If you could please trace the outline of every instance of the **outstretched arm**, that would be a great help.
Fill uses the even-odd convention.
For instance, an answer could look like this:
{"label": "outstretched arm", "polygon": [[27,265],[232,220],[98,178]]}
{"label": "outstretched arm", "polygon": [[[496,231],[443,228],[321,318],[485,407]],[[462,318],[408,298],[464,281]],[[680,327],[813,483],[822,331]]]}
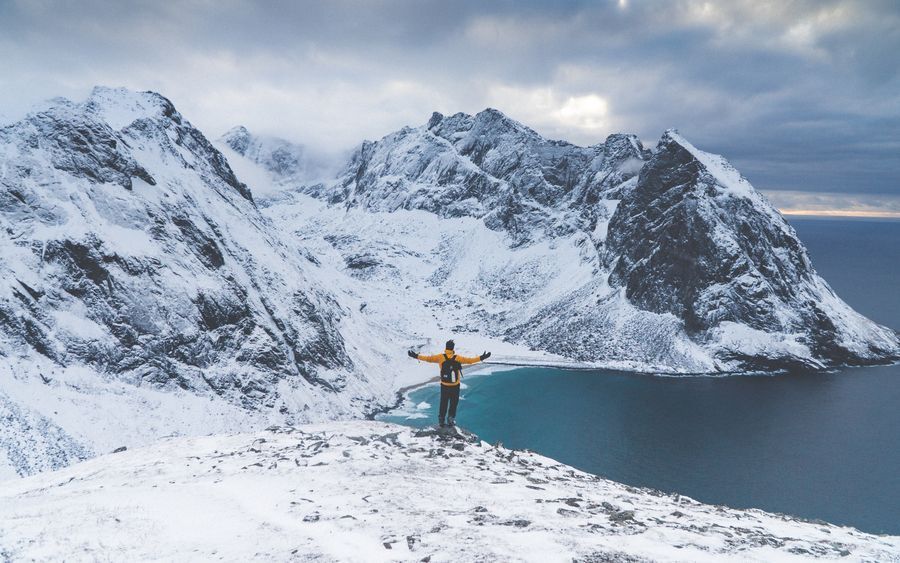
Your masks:
{"label": "outstretched arm", "polygon": [[410,350],[408,353],[409,356],[422,361],[433,363],[440,363],[443,358],[443,354],[428,355],[424,355],[418,354]]}
{"label": "outstretched arm", "polygon": [[470,357],[456,356],[457,361],[458,361],[462,364],[473,364],[484,360],[490,357],[491,353],[489,352],[485,352],[480,356]]}

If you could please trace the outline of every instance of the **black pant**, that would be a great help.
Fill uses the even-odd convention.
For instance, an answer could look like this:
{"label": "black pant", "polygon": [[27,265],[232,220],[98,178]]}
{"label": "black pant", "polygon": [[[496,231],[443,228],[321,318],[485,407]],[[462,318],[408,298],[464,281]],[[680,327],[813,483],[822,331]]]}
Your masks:
{"label": "black pant", "polygon": [[456,412],[459,400],[460,386],[458,385],[453,386],[441,385],[441,391],[439,411],[439,421],[443,422],[448,412],[448,404],[449,406],[449,418],[454,419],[456,415]]}

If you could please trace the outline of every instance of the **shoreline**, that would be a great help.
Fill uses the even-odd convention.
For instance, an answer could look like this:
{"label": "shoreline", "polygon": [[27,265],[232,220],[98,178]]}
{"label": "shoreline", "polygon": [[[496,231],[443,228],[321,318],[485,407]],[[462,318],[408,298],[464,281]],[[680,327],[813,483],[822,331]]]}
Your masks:
{"label": "shoreline", "polygon": [[[840,365],[821,369],[797,370],[783,369],[774,371],[702,372],[662,372],[651,370],[644,371],[632,369],[619,368],[576,362],[560,362],[556,361],[540,362],[507,362],[503,361],[480,363],[467,369],[471,377],[486,376],[495,372],[526,368],[543,368],[567,371],[606,371],[625,375],[667,378],[714,378],[737,377],[774,377],[795,374],[815,375],[835,372],[839,370],[872,367],[886,367],[900,365],[900,358],[889,362],[857,365]],[[376,420],[379,415],[387,414],[400,408],[410,393],[429,384],[439,382],[439,376],[432,376],[427,379],[403,386],[396,390],[394,403],[374,409],[364,415],[362,420]],[[493,366],[500,369],[489,369]]]}

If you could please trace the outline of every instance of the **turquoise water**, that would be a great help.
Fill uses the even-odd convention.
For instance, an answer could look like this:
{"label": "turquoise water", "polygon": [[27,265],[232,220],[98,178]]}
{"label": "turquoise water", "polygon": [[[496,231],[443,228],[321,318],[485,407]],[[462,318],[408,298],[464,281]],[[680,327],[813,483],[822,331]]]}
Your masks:
{"label": "turquoise water", "polygon": [[[542,368],[521,368],[467,379],[456,420],[488,441],[539,452],[579,468],[623,483],[685,494],[701,501],[738,507],[753,507],[853,526],[869,532],[900,534],[900,366],[845,369],[832,373],[712,378],[677,378],[602,371],[571,371]],[[842,297],[861,312],[893,328],[900,328],[900,243],[900,222],[795,219],[791,221],[810,251],[814,265]],[[410,396],[415,403],[428,403],[418,411],[424,418],[389,415],[383,418],[416,426],[434,424],[439,390],[433,385],[414,391]]]}

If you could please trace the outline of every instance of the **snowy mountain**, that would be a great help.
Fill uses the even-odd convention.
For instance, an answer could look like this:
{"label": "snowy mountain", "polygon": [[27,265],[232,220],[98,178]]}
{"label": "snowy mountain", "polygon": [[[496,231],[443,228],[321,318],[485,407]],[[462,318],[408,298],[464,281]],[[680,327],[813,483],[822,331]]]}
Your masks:
{"label": "snowy mountain", "polygon": [[164,440],[150,447],[107,455],[52,473],[0,483],[0,557],[11,560],[149,560],[174,559],[376,561],[806,561],[811,560],[900,561],[900,538],[865,534],[855,530],[753,510],[736,510],[702,504],[686,497],[624,486],[580,471],[535,454],[487,444],[466,433],[411,429],[389,424],[359,421],[292,428],[272,428],[262,433]]}
{"label": "snowy mountain", "polygon": [[228,131],[219,139],[236,153],[270,170],[279,177],[295,177],[303,174],[305,170],[304,159],[305,149],[300,145],[296,145],[280,139],[263,138],[252,136],[244,126],[238,126]]}
{"label": "snowy mountain", "polygon": [[[427,307],[444,330],[476,332],[595,365],[662,372],[719,372],[885,362],[900,358],[900,340],[895,332],[865,319],[840,300],[816,273],[800,240],[778,212],[724,158],[700,151],[672,130],[649,152],[634,135],[611,135],[604,143],[586,148],[547,139],[491,108],[474,116],[434,114],[426,126],[406,127],[379,140],[361,144],[337,179],[266,198],[264,212],[305,245],[318,245],[317,256],[334,250],[341,256],[345,275],[378,283],[355,288],[370,301],[380,291],[403,295],[405,303],[391,304],[409,318],[417,308]],[[300,194],[320,199],[339,211],[329,213]],[[407,323],[411,335],[427,330]],[[409,256],[419,259],[415,268],[406,264]],[[422,215],[421,210],[441,219],[438,223]]]}
{"label": "snowy mountain", "polygon": [[374,211],[394,211],[400,209],[423,209],[447,218],[467,216],[481,218],[491,229],[507,231],[519,245],[544,234],[567,235],[577,230],[592,232],[598,222],[609,218],[607,207],[596,202],[615,196],[617,187],[635,174],[649,154],[635,136],[612,135],[604,144],[586,148],[559,141],[546,140],[532,130],[491,108],[474,116],[459,114],[448,117],[435,113],[425,128],[405,128],[374,143],[366,142],[355,152],[335,184],[309,188],[308,192],[325,197],[332,203],[342,202],[349,207],[357,206]]}
{"label": "snowy mountain", "polygon": [[610,224],[610,252],[617,256],[609,283],[624,290],[629,301],[644,310],[672,314],[683,321],[685,332],[714,349],[718,358],[766,368],[805,363],[808,357],[824,364],[859,363],[897,356],[897,334],[866,320],[841,301],[813,268],[806,251],[795,232],[765,198],[722,158],[698,150],[674,131],[664,134],[653,157],[645,166],[630,197],[624,198]]}
{"label": "snowy mountain", "polygon": [[4,359],[0,383],[0,472],[31,473],[127,443],[140,443],[168,433],[263,427],[273,421],[298,421],[362,415],[375,405],[393,401],[393,380],[381,376],[368,381],[365,357],[347,347],[344,334],[353,332],[352,324],[340,326],[347,312],[316,277],[316,257],[281,242],[280,233],[259,213],[248,187],[237,178],[223,155],[161,95],[97,88],[83,104],[56,99],[45,109],[0,129],[0,227],[6,232],[0,244],[0,353]]}

